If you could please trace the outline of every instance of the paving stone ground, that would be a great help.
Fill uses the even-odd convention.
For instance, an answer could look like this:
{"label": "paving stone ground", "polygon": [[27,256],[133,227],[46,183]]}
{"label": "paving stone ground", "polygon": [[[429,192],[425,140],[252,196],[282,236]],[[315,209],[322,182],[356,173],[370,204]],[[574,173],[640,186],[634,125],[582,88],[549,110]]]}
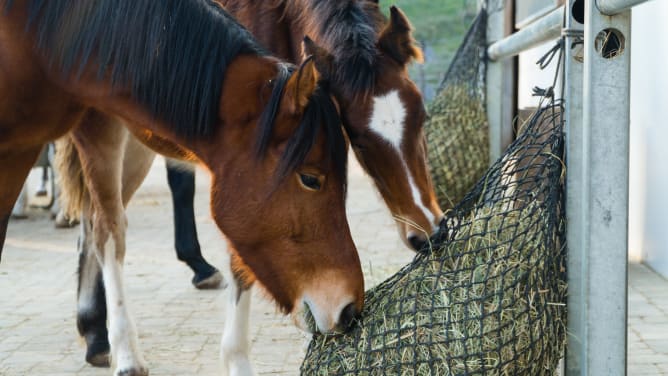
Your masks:
{"label": "paving stone ground", "polygon": [[[129,229],[127,236],[128,248],[124,273],[128,299],[138,327],[140,344],[153,375],[218,375],[218,351],[224,316],[225,290],[197,291],[190,284],[191,273],[185,265],[177,261],[172,244],[173,235],[171,203],[167,187],[163,160],[159,158],[128,208]],[[56,230],[47,213],[33,209],[28,219],[11,221],[0,265],[0,376],[42,375],[111,375],[111,370],[89,367],[83,360],[84,346],[75,329],[76,274],[77,256],[75,247],[78,229]],[[367,287],[377,284],[409,261],[412,256],[399,239],[392,218],[359,166],[351,158],[348,200],[349,223],[362,260]],[[631,265],[629,272],[629,375],[668,375],[668,282],[642,265]],[[308,337],[293,326],[291,320],[280,315],[262,293],[256,291],[251,312],[252,360],[259,375],[297,375]],[[196,211],[200,239],[205,257],[221,269],[226,265],[225,244],[210,217],[208,206],[208,179],[204,173],[198,171],[197,182]]]}

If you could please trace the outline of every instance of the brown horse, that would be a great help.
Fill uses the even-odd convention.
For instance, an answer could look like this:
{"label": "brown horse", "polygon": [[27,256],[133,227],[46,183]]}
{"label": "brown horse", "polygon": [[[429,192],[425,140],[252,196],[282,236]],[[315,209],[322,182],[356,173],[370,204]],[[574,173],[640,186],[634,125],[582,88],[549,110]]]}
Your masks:
{"label": "brown horse", "polygon": [[[380,11],[377,1],[351,0],[217,0],[262,43],[274,53],[291,61],[300,62],[306,54],[314,54],[327,64],[333,91],[341,105],[343,122],[355,153],[362,166],[371,177],[397,222],[401,236],[408,245],[417,250],[421,249],[436,230],[444,215],[437,202],[426,164],[426,145],[422,128],[426,114],[421,95],[407,74],[407,65],[413,60],[422,60],[422,52],[415,44],[411,34],[411,25],[403,13],[396,7],[391,7],[389,23]],[[305,51],[301,42],[307,35],[328,51],[311,46],[309,51]]]}
{"label": "brown horse", "polygon": [[[275,53],[295,61],[301,61],[305,52],[318,56],[322,71],[326,72],[343,107],[346,129],[358,158],[372,177],[386,202],[395,216],[403,239],[416,250],[422,248],[443,216],[435,200],[432,186],[426,169],[424,140],[422,132],[424,109],[421,96],[407,75],[406,66],[411,60],[420,58],[421,53],[412,40],[410,23],[398,8],[392,8],[389,22],[381,14],[376,3],[349,0],[320,2],[306,1],[277,1],[222,0],[236,18],[245,24]],[[99,269],[85,237],[80,241],[81,251],[78,316],[79,331],[88,341],[86,360],[95,365],[106,365],[108,352],[104,290]],[[247,323],[250,285],[231,281],[230,291],[234,298],[228,308],[225,333],[234,333],[224,338],[223,343],[247,342],[247,329],[241,330]],[[136,167],[150,163],[135,142],[128,139],[125,154],[126,163],[135,169],[123,169],[123,202],[126,203],[147,172],[135,174]],[[86,147],[94,142],[87,134],[85,123],[73,133],[84,161],[94,156],[96,148]],[[333,50],[331,55],[313,43],[306,43],[307,51],[303,51],[301,41],[306,31]],[[224,346],[224,360],[231,357]],[[96,185],[107,185],[106,181],[96,181]],[[236,358],[245,359],[246,355],[237,353]],[[84,228],[83,235],[95,230]]]}
{"label": "brown horse", "polygon": [[[109,131],[120,117],[132,132],[155,149],[199,163],[212,174],[211,203],[213,218],[229,242],[237,278],[242,286],[258,280],[286,313],[310,311],[319,331],[327,332],[348,326],[363,304],[363,281],[359,260],[344,216],[346,145],[334,102],[318,82],[324,62],[312,58],[297,70],[264,53],[248,32],[217,6],[206,0],[137,1],[133,0],[0,0],[0,240],[4,241],[8,216],[26,175],[44,143],[57,138],[84,121],[104,120],[86,129],[103,142],[80,145],[95,162],[83,164],[84,177],[89,184],[94,248],[103,273],[109,318],[111,352],[117,375],[142,375],[147,373],[124,295],[121,271],[125,251],[124,232],[126,225],[120,185],[120,149],[123,133]],[[102,176],[114,177],[110,186],[91,185]],[[232,351],[245,345],[224,342]]]}

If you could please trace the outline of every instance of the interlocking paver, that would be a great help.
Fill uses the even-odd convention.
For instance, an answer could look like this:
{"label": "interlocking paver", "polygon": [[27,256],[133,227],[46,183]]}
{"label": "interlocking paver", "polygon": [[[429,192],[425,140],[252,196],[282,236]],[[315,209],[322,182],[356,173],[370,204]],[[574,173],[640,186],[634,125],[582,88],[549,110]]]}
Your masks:
{"label": "interlocking paver", "polygon": [[668,289],[668,281],[645,266],[640,264],[629,264],[629,297],[628,314],[629,318],[628,353],[628,375],[668,375],[668,313],[664,306],[658,304]]}
{"label": "interlocking paver", "polygon": [[[172,243],[171,207],[162,158],[158,160],[128,208],[129,227],[127,237],[128,248],[124,273],[130,310],[136,319],[141,347],[153,375],[217,375],[220,336],[224,320],[226,294],[225,290],[199,291],[190,286],[190,270],[176,259]],[[75,329],[76,274],[77,256],[75,247],[78,229],[55,230],[46,213],[34,211],[29,219],[11,222],[0,268],[0,376],[45,375],[109,375],[111,370],[90,367],[83,362],[84,346]],[[399,239],[394,222],[369,180],[351,158],[347,207],[350,226],[359,251],[367,287],[379,283],[410,260],[412,256]],[[629,375],[668,374],[668,282],[642,265],[629,265]],[[252,360],[259,375],[296,375],[309,337],[295,328],[289,318],[282,317],[262,293],[255,291],[251,310]],[[200,240],[205,255],[213,264],[222,268],[226,264],[225,243],[209,215],[207,174],[198,173],[196,210]]]}
{"label": "interlocking paver", "polygon": [[[225,290],[197,291],[190,284],[191,273],[185,265],[177,261],[173,247],[172,211],[162,159],[158,159],[128,208],[127,254],[124,271],[129,307],[138,327],[140,345],[153,375],[219,375],[218,360],[220,337],[224,322],[226,294]],[[75,329],[76,274],[77,256],[75,248],[78,229],[55,230],[46,213],[33,210],[29,219],[11,222],[0,269],[0,374],[9,376],[30,374],[67,375],[109,375],[111,370],[90,367],[83,362],[84,346]],[[367,276],[367,286],[381,281],[411,259],[412,255],[399,240],[393,221],[368,179],[358,166],[352,164],[350,170],[348,209],[351,227]],[[264,293],[255,291],[253,298],[251,321],[252,347],[251,356],[257,372],[262,375],[297,375],[309,336],[296,329],[289,318],[282,317]],[[213,264],[222,268],[226,265],[225,242],[210,217],[208,205],[208,180],[205,173],[197,173],[196,211],[199,234],[204,254]]]}

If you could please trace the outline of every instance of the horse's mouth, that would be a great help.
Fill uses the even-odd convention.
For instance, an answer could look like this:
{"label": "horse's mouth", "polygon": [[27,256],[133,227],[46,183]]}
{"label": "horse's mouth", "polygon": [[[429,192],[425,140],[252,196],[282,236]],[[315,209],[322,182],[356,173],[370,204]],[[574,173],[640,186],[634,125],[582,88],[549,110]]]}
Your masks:
{"label": "horse's mouth", "polygon": [[307,302],[303,302],[300,308],[295,310],[292,314],[295,325],[300,329],[306,332],[313,334],[319,332],[316,321],[309,306]]}

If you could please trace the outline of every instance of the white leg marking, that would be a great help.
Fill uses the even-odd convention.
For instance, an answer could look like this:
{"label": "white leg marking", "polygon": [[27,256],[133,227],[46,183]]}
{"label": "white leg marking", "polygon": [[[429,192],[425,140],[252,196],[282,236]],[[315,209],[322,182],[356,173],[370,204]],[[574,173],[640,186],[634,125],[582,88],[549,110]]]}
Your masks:
{"label": "white leg marking", "polygon": [[143,370],[147,370],[144,359],[139,349],[136,329],[128,311],[123,287],[122,276],[122,266],[116,259],[115,252],[115,248],[109,246],[110,241],[107,241],[105,246],[103,263],[102,268],[106,294],[106,298],[109,324],[109,339],[111,350],[112,361],[116,363],[116,373],[130,369]]}
{"label": "white leg marking", "polygon": [[255,375],[249,359],[250,346],[249,329],[249,322],[251,295],[251,289],[242,291],[237,301],[239,288],[232,277],[228,287],[228,303],[226,307],[226,314],[224,326],[224,330],[221,341],[221,363],[223,375],[236,376],[248,376]]}

